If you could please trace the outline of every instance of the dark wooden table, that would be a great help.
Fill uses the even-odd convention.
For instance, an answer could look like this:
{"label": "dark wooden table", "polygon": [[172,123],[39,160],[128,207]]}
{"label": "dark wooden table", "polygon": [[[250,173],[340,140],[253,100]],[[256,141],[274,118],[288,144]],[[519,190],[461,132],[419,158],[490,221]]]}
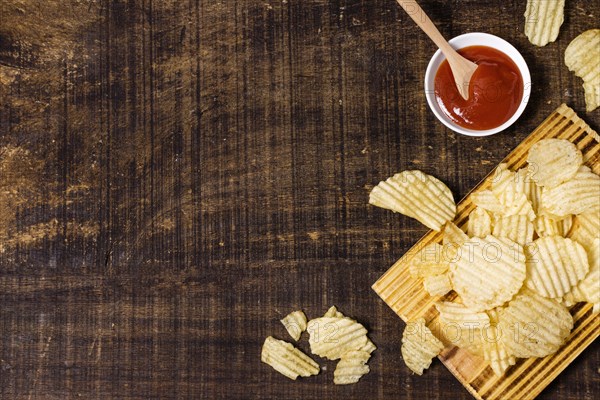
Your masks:
{"label": "dark wooden table", "polygon": [[[533,73],[533,94],[524,116],[507,132],[488,138],[462,137],[444,128],[427,108],[422,88],[423,74],[435,47],[392,0],[128,1],[88,0],[0,0],[0,398],[5,399],[239,399],[246,398],[277,399],[469,399],[468,393],[438,361],[421,377],[410,374],[399,354],[402,321],[369,289],[373,282],[427,230],[417,222],[367,205],[370,187],[395,172],[414,167],[441,178],[460,199],[562,101],[571,106],[595,129],[600,128],[600,112],[586,113],[582,85],[562,63],[565,47],[581,31],[598,27],[599,1],[567,0],[566,17],[558,41],[543,48],[533,47],[523,34],[525,1],[476,0],[420,2],[447,38],[471,31],[486,31],[508,39],[523,53]],[[355,385],[336,388],[332,382],[333,362],[321,362],[327,369],[316,377],[292,382],[260,362],[260,346],[267,335],[287,339],[279,318],[300,307],[315,318],[333,304],[365,324],[378,348],[370,363],[372,372]],[[591,399],[600,393],[599,347],[596,341],[539,396],[544,399]]]}

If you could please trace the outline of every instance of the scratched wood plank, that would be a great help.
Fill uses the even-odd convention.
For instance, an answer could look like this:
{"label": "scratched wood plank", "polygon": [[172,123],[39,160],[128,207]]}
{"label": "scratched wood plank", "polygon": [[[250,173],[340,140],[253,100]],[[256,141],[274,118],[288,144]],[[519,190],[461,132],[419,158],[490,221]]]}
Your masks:
{"label": "scratched wood plank", "polygon": [[[566,70],[561,59],[568,42],[584,29],[595,27],[600,4],[581,0],[570,1],[558,42],[541,49],[531,46],[522,32],[523,2],[494,0],[424,1],[422,5],[448,38],[469,31],[486,31],[509,39],[529,61],[534,78],[530,105],[516,125],[500,136],[479,139],[459,137],[438,124],[426,105],[422,92],[423,73],[434,48],[393,0],[63,0],[0,0],[0,343],[0,399],[241,399],[245,398],[362,399],[366,397],[420,399],[439,398],[442,391],[450,398],[466,399],[471,396],[440,363],[421,378],[409,374],[398,354],[403,322],[370,290],[370,285],[426,231],[417,223],[366,205],[370,186],[397,171],[416,167],[441,178],[461,197],[563,101],[581,113],[585,110],[581,82]],[[318,360],[329,369],[311,380],[290,381],[259,362],[260,345],[267,335],[287,338],[279,319],[292,310],[303,307],[309,316],[321,315],[332,303],[366,324],[379,348],[370,362],[372,372],[357,385],[336,388],[331,382],[334,363]],[[600,381],[598,343],[593,352],[584,352],[539,398],[590,400]],[[584,117],[597,131],[600,115],[596,111]]]}
{"label": "scratched wood plank", "polygon": [[[488,400],[497,399],[533,399],[600,335],[600,315],[592,313],[592,304],[579,304],[570,310],[574,320],[574,328],[564,344],[555,354],[542,358],[521,359],[501,377],[496,376],[487,362],[463,349],[450,345],[438,357],[475,398]],[[404,256],[395,263],[372,287],[375,291],[405,322],[424,317],[434,332],[443,337],[443,333],[439,328],[439,314],[433,305],[441,299],[451,300],[457,296],[453,291],[446,296],[430,296],[423,287],[422,280],[411,277],[409,271],[409,263],[416,251],[431,243],[442,243],[442,232],[430,231]],[[563,104],[548,117],[520,144],[502,161],[510,170],[517,170],[527,166],[527,154],[532,145],[542,139],[553,138],[565,139],[574,143],[583,154],[584,165],[590,167],[596,174],[600,174],[600,136],[585,123],[571,108]],[[469,214],[475,207],[468,195],[457,204],[457,212],[455,223],[462,229],[466,229]],[[487,178],[474,188],[472,192],[488,189],[494,177],[491,173]]]}

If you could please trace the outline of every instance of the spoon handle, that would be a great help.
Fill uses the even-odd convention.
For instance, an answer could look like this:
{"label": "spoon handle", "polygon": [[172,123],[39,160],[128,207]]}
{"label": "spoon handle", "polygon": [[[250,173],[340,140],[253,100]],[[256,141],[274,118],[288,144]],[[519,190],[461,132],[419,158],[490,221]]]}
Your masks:
{"label": "spoon handle", "polygon": [[399,4],[413,20],[443,52],[446,56],[446,58],[454,58],[454,54],[459,55],[448,43],[427,15],[415,0],[396,0]]}

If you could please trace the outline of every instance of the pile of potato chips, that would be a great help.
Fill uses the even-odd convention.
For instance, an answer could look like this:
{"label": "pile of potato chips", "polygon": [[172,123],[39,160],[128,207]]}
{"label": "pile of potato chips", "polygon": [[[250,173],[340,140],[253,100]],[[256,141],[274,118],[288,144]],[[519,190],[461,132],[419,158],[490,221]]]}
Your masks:
{"label": "pile of potato chips", "polygon": [[[423,319],[408,322],[402,340],[402,353],[407,366],[420,375],[447,344],[456,345],[488,361],[495,374],[501,376],[518,358],[543,357],[555,352],[563,345],[573,326],[573,319],[567,307],[579,302],[593,303],[593,313],[600,312],[600,177],[583,164],[582,154],[570,141],[558,139],[544,139],[534,144],[529,151],[527,167],[512,172],[502,163],[490,179],[490,188],[472,193],[469,198],[475,206],[465,224],[466,232],[454,224],[456,206],[448,188],[440,186],[439,181],[419,171],[405,171],[377,185],[371,192],[370,203],[414,217],[433,229],[442,232],[442,243],[433,243],[414,250],[407,255],[409,272],[414,278],[423,279],[424,289],[433,296],[441,296],[453,290],[458,296],[453,302],[440,300],[436,305],[439,315],[438,338],[433,334]],[[420,184],[413,184],[409,177],[416,177]]]}
{"label": "pile of potato chips", "polygon": [[[342,385],[356,383],[364,375],[370,371],[367,362],[376,348],[372,341],[367,337],[367,330],[363,325],[352,319],[345,316],[333,306],[321,317],[308,321],[303,311],[295,311],[284,317],[281,321],[292,338],[298,342],[303,331],[308,331],[311,353],[330,360],[339,360],[334,373],[334,384]],[[261,361],[271,366],[286,377],[294,380],[299,376],[305,377],[318,374],[320,370],[319,366],[316,362],[293,345],[282,340],[275,339],[269,336],[264,342],[261,355]]]}

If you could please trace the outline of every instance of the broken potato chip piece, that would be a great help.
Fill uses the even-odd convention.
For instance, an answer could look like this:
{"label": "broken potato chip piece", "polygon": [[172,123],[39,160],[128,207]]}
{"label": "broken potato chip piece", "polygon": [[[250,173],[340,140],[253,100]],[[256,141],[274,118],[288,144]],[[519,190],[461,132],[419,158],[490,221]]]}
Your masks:
{"label": "broken potato chip piece", "polygon": [[303,311],[299,310],[293,312],[289,314],[280,321],[284,326],[292,338],[297,341],[300,339],[301,333],[305,331],[307,326],[307,320],[306,316]]}
{"label": "broken potato chip piece", "polygon": [[446,259],[443,246],[438,243],[431,243],[417,251],[417,252],[409,262],[409,273],[416,278],[424,278],[445,273],[448,269],[449,265]]}
{"label": "broken potato chip piece", "polygon": [[[363,325],[343,315],[336,307],[332,305],[323,317],[307,321],[306,315],[301,311],[294,311],[281,320],[283,324],[294,339],[298,340],[305,329],[309,332],[309,345],[313,354],[333,360],[340,359],[334,374],[334,383],[340,385],[356,383],[365,374],[369,372],[369,367],[365,364],[376,349],[375,344],[366,336],[367,332]],[[318,374],[320,369],[318,364],[308,356],[291,344],[268,336],[263,345],[260,360],[294,381],[299,375],[304,377]]]}
{"label": "broken potato chip piece", "polygon": [[373,205],[391,210],[416,219],[431,229],[439,232],[445,223],[454,219],[456,212],[456,206],[450,189],[438,179],[419,170],[409,170],[397,174],[380,183],[372,189],[369,198],[369,203]]}
{"label": "broken potato chip piece", "polygon": [[261,355],[261,361],[269,365],[285,376],[295,381],[298,376],[306,377],[318,374],[320,370],[319,366],[316,362],[290,343],[268,336],[263,345]]}
{"label": "broken potato chip piece", "polygon": [[544,46],[551,42],[554,42],[558,36],[562,24],[564,20],[564,10],[565,0],[528,0],[524,14],[525,20],[524,32],[531,43],[537,46]]}
{"label": "broken potato chip piece", "polygon": [[492,233],[492,223],[491,218],[489,214],[484,208],[476,207],[469,215],[467,232],[469,236],[474,237],[474,236],[482,238]]}
{"label": "broken potato chip piece", "polygon": [[546,215],[538,215],[534,223],[534,227],[535,231],[539,237],[556,236],[560,236],[565,237],[570,232],[573,222],[573,218],[570,214],[566,217],[559,219],[555,219],[550,217]]}
{"label": "broken potato chip piece", "polygon": [[427,292],[432,296],[442,296],[448,293],[452,290],[452,284],[448,274],[444,272],[443,274],[430,276],[426,277],[423,282],[424,287]]}
{"label": "broken potato chip piece", "polygon": [[584,32],[571,41],[565,51],[565,63],[569,70],[575,73],[575,75],[583,79],[583,84],[585,95],[586,107],[586,111],[591,112],[600,106],[600,29],[592,29]]}
{"label": "broken potato chip piece", "polygon": [[309,342],[312,353],[319,356],[332,360],[336,360],[340,358],[347,352],[361,349],[368,344],[367,331],[363,325],[349,318],[325,317],[309,320],[307,328],[309,335]]}
{"label": "broken potato chip piece", "polygon": [[419,375],[423,375],[423,370],[429,368],[433,358],[439,354],[443,350],[444,346],[442,342],[434,336],[430,329],[426,326],[424,318],[420,318],[412,322],[408,322],[403,333],[401,350],[402,356],[407,367],[415,373]]}
{"label": "broken potato chip piece", "polygon": [[449,262],[454,260],[457,254],[458,250],[463,243],[469,239],[468,235],[452,222],[448,222],[445,226],[443,232],[443,236],[442,240],[443,248],[442,256],[445,260]]}
{"label": "broken potato chip piece", "polygon": [[324,315],[323,317],[332,317],[343,318],[344,316],[342,313],[337,310],[336,306],[331,306],[328,310]]}
{"label": "broken potato chip piece", "polygon": [[370,353],[362,350],[355,350],[344,354],[336,366],[334,373],[334,384],[339,385],[352,384],[358,382],[361,377],[370,371],[369,366],[366,364],[370,357]]}

